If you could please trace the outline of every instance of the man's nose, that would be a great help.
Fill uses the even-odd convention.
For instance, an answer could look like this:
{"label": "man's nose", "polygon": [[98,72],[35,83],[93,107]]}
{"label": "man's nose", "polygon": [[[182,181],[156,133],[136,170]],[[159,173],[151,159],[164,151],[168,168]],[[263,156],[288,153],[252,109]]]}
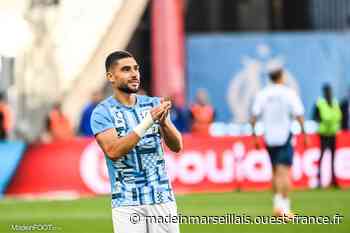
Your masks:
{"label": "man's nose", "polygon": [[132,73],[133,76],[138,76],[136,75],[140,72],[138,70],[134,70],[133,68]]}
{"label": "man's nose", "polygon": [[132,77],[135,78],[139,79],[139,71],[135,70],[132,72]]}

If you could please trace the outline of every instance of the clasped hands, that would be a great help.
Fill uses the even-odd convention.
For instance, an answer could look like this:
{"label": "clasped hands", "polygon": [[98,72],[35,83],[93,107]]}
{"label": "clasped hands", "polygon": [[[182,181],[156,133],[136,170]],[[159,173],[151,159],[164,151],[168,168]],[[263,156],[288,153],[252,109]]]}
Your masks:
{"label": "clasped hands", "polygon": [[161,101],[160,105],[157,106],[152,108],[150,111],[150,113],[154,122],[159,122],[159,123],[161,126],[165,124],[166,122],[167,117],[171,108],[172,104],[169,98],[165,97],[166,98],[162,98]]}

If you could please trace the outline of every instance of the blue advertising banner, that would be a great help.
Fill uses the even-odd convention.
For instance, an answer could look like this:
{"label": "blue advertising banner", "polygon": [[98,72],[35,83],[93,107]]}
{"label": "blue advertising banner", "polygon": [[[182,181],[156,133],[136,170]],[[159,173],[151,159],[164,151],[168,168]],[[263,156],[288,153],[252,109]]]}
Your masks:
{"label": "blue advertising banner", "polygon": [[0,197],[2,197],[6,187],[14,174],[18,165],[20,162],[23,154],[26,147],[25,143],[17,141],[9,142],[5,141],[1,141],[0,144]]}
{"label": "blue advertising banner", "polygon": [[322,84],[330,83],[337,98],[344,97],[350,83],[350,75],[348,71],[350,64],[350,34],[344,33],[277,33],[267,34],[245,33],[243,34],[201,35],[190,35],[187,40],[187,77],[188,99],[190,103],[194,101],[197,89],[202,88],[207,90],[211,102],[215,108],[217,116],[217,121],[232,122],[247,122],[249,118],[249,110],[256,93],[268,83],[268,71],[280,66],[286,71],[288,84],[299,92],[306,109],[306,118],[311,118],[313,105],[321,94]]}

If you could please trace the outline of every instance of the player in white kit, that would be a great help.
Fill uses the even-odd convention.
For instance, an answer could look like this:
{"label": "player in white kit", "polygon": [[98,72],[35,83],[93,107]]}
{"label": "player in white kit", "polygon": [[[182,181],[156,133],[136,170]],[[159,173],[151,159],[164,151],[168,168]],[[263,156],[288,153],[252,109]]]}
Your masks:
{"label": "player in white kit", "polygon": [[283,71],[279,69],[270,73],[270,79],[272,83],[259,92],[253,105],[251,122],[253,127],[254,136],[255,134],[255,125],[258,118],[261,118],[264,128],[264,138],[271,161],[273,170],[272,182],[274,195],[273,204],[273,211],[275,215],[283,215],[292,216],[292,213],[290,209],[290,201],[288,196],[291,186],[289,175],[289,171],[292,164],[293,156],[293,149],[291,143],[291,124],[294,117],[300,124],[302,133],[304,133],[304,120],[303,116],[304,112],[304,108],[300,99],[300,98],[294,90],[284,85],[285,80]]}

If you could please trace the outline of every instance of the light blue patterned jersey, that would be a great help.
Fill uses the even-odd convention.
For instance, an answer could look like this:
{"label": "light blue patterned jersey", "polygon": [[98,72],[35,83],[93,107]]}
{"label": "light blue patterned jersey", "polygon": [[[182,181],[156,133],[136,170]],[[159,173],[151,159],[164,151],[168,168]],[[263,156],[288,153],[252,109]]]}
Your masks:
{"label": "light blue patterned jersey", "polygon": [[[127,154],[119,159],[114,161],[105,156],[111,185],[112,197],[112,208],[119,206],[131,206],[148,204],[165,203],[170,201],[174,201],[174,195],[165,169],[165,165],[163,149],[161,145],[160,129],[158,124],[154,124],[146,133],[134,148]],[[131,132],[149,112],[151,108],[160,104],[160,98],[136,95],[137,99],[135,106],[131,107],[124,106],[120,103],[112,96],[99,103],[94,110],[91,119],[91,127],[94,135],[111,128],[115,128],[119,137],[125,136]]]}

